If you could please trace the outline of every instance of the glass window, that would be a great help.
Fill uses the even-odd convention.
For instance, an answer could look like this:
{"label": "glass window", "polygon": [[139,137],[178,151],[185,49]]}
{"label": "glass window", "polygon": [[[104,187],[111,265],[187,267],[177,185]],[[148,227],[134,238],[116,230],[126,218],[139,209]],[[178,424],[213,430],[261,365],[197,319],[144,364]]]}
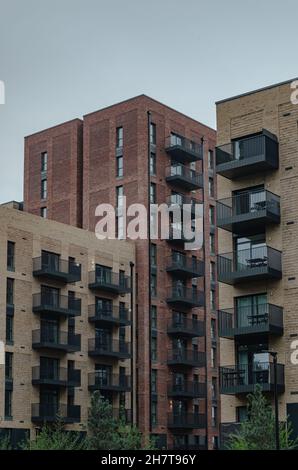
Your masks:
{"label": "glass window", "polygon": [[123,146],[123,127],[118,127],[116,130],[116,147],[118,148],[122,148]]}
{"label": "glass window", "polygon": [[9,352],[6,352],[5,355],[5,378],[8,379],[12,379],[13,377],[13,369],[12,371],[13,363],[13,353]]}
{"label": "glass window", "polygon": [[151,328],[153,329],[157,329],[157,306],[153,305],[151,307]]}
{"label": "glass window", "polygon": [[14,271],[15,267],[15,243],[10,241],[8,241],[7,246],[7,270],[12,271]]}
{"label": "glass window", "polygon": [[216,367],[216,349],[217,348],[213,347],[211,349],[211,367],[214,368]]}
{"label": "glass window", "polygon": [[123,200],[124,194],[124,190],[123,186],[120,186],[116,187],[116,198],[117,208],[119,208],[123,207],[123,203],[124,199]]}
{"label": "glass window", "polygon": [[151,374],[151,391],[154,393],[158,392],[157,391],[157,371],[156,369],[152,369]]}
{"label": "glass window", "polygon": [[217,425],[217,408],[216,406],[212,406],[211,409],[211,422],[213,427],[216,427]]}
{"label": "glass window", "polygon": [[156,202],[156,185],[155,183],[151,183],[150,186],[150,202],[151,204],[155,204]]}
{"label": "glass window", "polygon": [[48,167],[48,156],[47,152],[43,152],[41,155],[41,172],[46,172]]}
{"label": "glass window", "polygon": [[156,267],[157,265],[157,248],[156,244],[151,243],[150,251],[151,257],[151,266]]}
{"label": "glass window", "polygon": [[157,338],[156,336],[152,336],[151,341],[151,357],[152,361],[157,361]]}
{"label": "glass window", "polygon": [[215,282],[216,280],[216,267],[215,262],[211,261],[210,264],[210,278],[211,282]]}
{"label": "glass window", "polygon": [[7,279],[7,284],[6,301],[7,305],[14,305],[14,279],[8,278]]}
{"label": "glass window", "polygon": [[213,198],[214,196],[214,180],[213,178],[209,178],[209,186],[208,184],[209,190],[209,196]]}
{"label": "glass window", "polygon": [[210,248],[210,252],[211,254],[215,254],[215,235],[212,233],[211,232],[209,236]]}
{"label": "glass window", "polygon": [[236,422],[242,422],[247,420],[248,416],[248,410],[247,406],[240,406],[236,407]]}
{"label": "glass window", "polygon": [[150,142],[151,144],[156,145],[156,125],[153,123],[151,123],[150,126]]}
{"label": "glass window", "polygon": [[150,175],[156,175],[156,153],[152,152],[150,154]]}
{"label": "glass window", "polygon": [[123,177],[124,173],[123,158],[122,154],[121,156],[117,156],[116,161],[116,176],[119,177]]}
{"label": "glass window", "polygon": [[214,206],[210,206],[209,209],[209,219],[210,225],[215,225],[215,210]]}
{"label": "glass window", "polygon": [[152,400],[151,407],[151,421],[153,426],[156,426],[157,424],[157,400],[156,398]]}
{"label": "glass window", "polygon": [[216,293],[214,289],[211,289],[210,292],[210,307],[212,311],[215,311],[216,309]]}
{"label": "glass window", "polygon": [[151,295],[154,297],[158,296],[157,295],[157,277],[155,273],[151,273]]}
{"label": "glass window", "polygon": [[40,211],[40,214],[42,218],[47,218],[47,209],[46,207],[42,207]]}
{"label": "glass window", "polygon": [[214,154],[212,150],[209,150],[208,153],[208,168],[209,170],[213,170],[214,168]]}
{"label": "glass window", "polygon": [[212,393],[212,400],[216,400],[217,398],[217,379],[216,377],[212,377],[212,383],[211,385],[212,389],[211,387]]}
{"label": "glass window", "polygon": [[216,340],[216,321],[215,319],[211,319],[211,338],[212,340]]}
{"label": "glass window", "polygon": [[42,179],[41,182],[41,199],[46,199],[47,197],[47,179]]}
{"label": "glass window", "polygon": [[5,418],[12,418],[12,391],[10,390],[5,390],[5,411],[4,409]]}
{"label": "glass window", "polygon": [[12,343],[13,341],[13,316],[9,315],[6,315],[6,342],[8,343]]}

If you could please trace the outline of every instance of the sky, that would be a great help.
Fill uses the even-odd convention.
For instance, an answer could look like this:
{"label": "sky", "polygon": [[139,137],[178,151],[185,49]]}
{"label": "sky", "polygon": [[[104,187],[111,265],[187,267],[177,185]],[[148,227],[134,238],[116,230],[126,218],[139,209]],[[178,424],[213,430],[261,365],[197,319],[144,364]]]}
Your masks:
{"label": "sky", "polygon": [[146,94],[212,127],[216,126],[215,101],[293,78],[297,76],[298,26],[298,4],[296,0],[275,1],[271,0],[125,0],[0,0],[0,80],[5,82],[5,104],[0,104],[0,202],[23,199],[23,173],[24,137],[37,131],[74,118],[142,93]]}

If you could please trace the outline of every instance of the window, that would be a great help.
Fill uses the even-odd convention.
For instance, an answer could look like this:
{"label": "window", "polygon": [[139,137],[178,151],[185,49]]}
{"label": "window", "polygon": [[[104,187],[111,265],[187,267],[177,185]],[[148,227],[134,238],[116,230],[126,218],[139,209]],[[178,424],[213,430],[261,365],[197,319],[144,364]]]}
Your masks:
{"label": "window", "polygon": [[209,196],[213,198],[214,196],[214,182],[213,178],[209,178],[209,186],[208,184],[209,190]]}
{"label": "window", "polygon": [[150,175],[156,175],[156,153],[152,152],[150,154]]}
{"label": "window", "polygon": [[211,367],[214,368],[216,367],[216,349],[217,348],[213,347],[211,349]]}
{"label": "window", "polygon": [[216,406],[212,406],[211,409],[211,421],[212,427],[216,427],[217,425],[217,408]]}
{"label": "window", "polygon": [[7,305],[14,305],[14,279],[8,278],[7,279],[7,284],[6,301]]}
{"label": "window", "polygon": [[157,295],[157,277],[155,273],[152,273],[151,276],[151,293],[152,297],[156,297]]}
{"label": "window", "polygon": [[212,438],[213,450],[217,450],[219,447],[219,445],[218,436],[212,436]]}
{"label": "window", "polygon": [[121,239],[125,238],[124,237],[124,219],[122,215],[116,217],[116,238]]}
{"label": "window", "polygon": [[4,412],[5,418],[11,419],[12,417],[12,391],[6,389],[5,392],[5,408]]}
{"label": "window", "polygon": [[156,369],[152,369],[151,372],[151,392],[153,393],[157,393],[157,371]]}
{"label": "window", "polygon": [[6,342],[11,344],[13,341],[13,316],[11,315],[6,315]]}
{"label": "window", "polygon": [[212,377],[211,389],[212,393],[212,399],[213,401],[217,400],[217,379],[216,377]]}
{"label": "window", "polygon": [[216,340],[216,321],[215,319],[211,319],[211,338],[213,341]]}
{"label": "window", "polygon": [[156,125],[154,123],[150,123],[150,144],[156,145]]}
{"label": "window", "polygon": [[119,177],[123,177],[124,173],[123,162],[123,156],[121,155],[116,157],[116,176]]}
{"label": "window", "polygon": [[208,168],[209,170],[213,170],[214,168],[214,154],[212,150],[209,150],[208,153]]}
{"label": "window", "polygon": [[123,186],[120,186],[116,187],[116,206],[118,209],[123,207],[124,195],[124,190]]}
{"label": "window", "polygon": [[47,172],[48,164],[48,156],[47,152],[43,152],[41,155],[41,172]]}
{"label": "window", "polygon": [[40,214],[42,218],[47,218],[47,209],[46,207],[42,207],[40,210]]}
{"label": "window", "polygon": [[237,406],[236,409],[236,422],[242,422],[247,420],[248,416],[248,411],[247,406]]}
{"label": "window", "polygon": [[151,357],[152,361],[157,361],[157,338],[156,336],[152,336],[151,341]]}
{"label": "window", "polygon": [[123,146],[123,127],[118,127],[116,130],[116,147],[118,148],[122,148]]}
{"label": "window", "polygon": [[210,206],[209,209],[209,221],[211,226],[215,225],[215,210],[214,206]]}
{"label": "window", "polygon": [[46,199],[47,197],[47,179],[42,179],[41,182],[41,199]]}
{"label": "window", "polygon": [[156,426],[157,424],[157,400],[155,396],[151,404],[151,421],[153,426]]}
{"label": "window", "polygon": [[13,372],[12,368],[13,364],[13,353],[10,352],[6,352],[5,355],[5,379],[11,380],[13,377]]}
{"label": "window", "polygon": [[210,264],[210,278],[211,282],[215,282],[216,280],[216,269],[215,262],[211,261]]}
{"label": "window", "polygon": [[212,233],[211,232],[209,236],[210,248],[210,254],[215,254],[215,235]]}
{"label": "window", "polygon": [[151,183],[150,186],[150,202],[151,204],[155,204],[156,202],[156,185],[155,183]]}
{"label": "window", "polygon": [[15,269],[15,243],[10,241],[8,241],[7,246],[7,270],[12,271],[16,270]]}
{"label": "window", "polygon": [[153,305],[151,307],[151,328],[153,329],[157,329],[157,306]]}
{"label": "window", "polygon": [[156,244],[151,243],[150,249],[150,253],[151,261],[150,259],[151,265],[151,266],[156,267],[157,265],[157,248]]}
{"label": "window", "polygon": [[215,311],[216,309],[216,294],[214,289],[211,289],[210,292],[210,307],[212,311]]}

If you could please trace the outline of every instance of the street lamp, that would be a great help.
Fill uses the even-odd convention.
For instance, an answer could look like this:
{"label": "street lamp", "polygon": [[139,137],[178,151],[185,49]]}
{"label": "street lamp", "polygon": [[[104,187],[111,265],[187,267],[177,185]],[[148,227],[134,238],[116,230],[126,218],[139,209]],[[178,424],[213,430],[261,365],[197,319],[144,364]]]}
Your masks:
{"label": "street lamp", "polygon": [[274,395],[275,415],[275,432],[276,450],[280,450],[279,429],[279,424],[278,407],[278,403],[277,382],[277,352],[269,351],[268,351],[270,355],[271,355],[273,359],[274,379]]}

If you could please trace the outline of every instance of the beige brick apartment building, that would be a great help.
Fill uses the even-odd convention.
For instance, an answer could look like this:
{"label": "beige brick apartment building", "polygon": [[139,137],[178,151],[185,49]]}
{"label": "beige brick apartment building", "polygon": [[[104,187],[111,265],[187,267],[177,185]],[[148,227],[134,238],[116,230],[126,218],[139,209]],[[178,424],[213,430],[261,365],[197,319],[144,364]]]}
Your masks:
{"label": "beige brick apartment building", "polygon": [[99,241],[94,233],[26,213],[17,209],[17,203],[0,207],[0,271],[1,275],[0,296],[1,309],[0,326],[0,341],[5,344],[5,366],[1,365],[0,396],[0,433],[10,432],[13,445],[23,439],[26,431],[30,431],[32,437],[43,422],[53,422],[57,413],[64,418],[68,429],[82,430],[86,423],[91,391],[98,389],[111,401],[116,414],[124,407],[127,419],[131,421],[135,412],[134,381],[132,359],[132,350],[134,343],[134,280],[135,248],[131,242],[112,240]]}
{"label": "beige brick apartment building", "polygon": [[216,168],[218,179],[217,219],[219,244],[218,269],[219,291],[219,325],[221,360],[220,378],[221,406],[221,417],[223,436],[240,421],[246,418],[246,394],[252,390],[257,382],[272,399],[274,382],[271,351],[278,353],[277,382],[280,420],[289,415],[297,435],[298,407],[298,368],[290,360],[292,341],[298,338],[298,269],[297,265],[298,247],[297,243],[298,237],[298,106],[291,103],[291,81],[221,101],[217,103],[217,131]]}

